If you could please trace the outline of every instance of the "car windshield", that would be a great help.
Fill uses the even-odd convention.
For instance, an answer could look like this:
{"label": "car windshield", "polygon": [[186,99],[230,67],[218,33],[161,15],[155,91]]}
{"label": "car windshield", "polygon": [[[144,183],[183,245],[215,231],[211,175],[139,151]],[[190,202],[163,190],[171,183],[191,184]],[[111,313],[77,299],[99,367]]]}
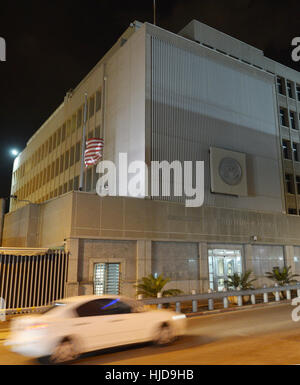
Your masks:
{"label": "car windshield", "polygon": [[39,313],[41,314],[45,314],[55,309],[57,309],[62,306],[66,306],[66,303],[62,302],[55,302],[51,304],[51,305],[41,312]]}

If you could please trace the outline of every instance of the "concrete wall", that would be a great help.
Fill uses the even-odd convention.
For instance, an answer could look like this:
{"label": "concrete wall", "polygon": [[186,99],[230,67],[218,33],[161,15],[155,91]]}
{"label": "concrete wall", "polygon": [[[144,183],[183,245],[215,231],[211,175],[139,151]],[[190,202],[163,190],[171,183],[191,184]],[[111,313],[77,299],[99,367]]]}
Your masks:
{"label": "concrete wall", "polygon": [[[147,26],[147,31],[152,37],[152,67],[146,74],[152,78],[152,126],[152,160],[205,161],[205,204],[221,207],[283,212],[283,204],[281,188],[280,155],[278,148],[278,133],[276,111],[276,103],[273,77],[248,65],[237,62],[222,54],[189,42],[184,39],[176,38],[170,33]],[[248,196],[238,198],[228,195],[211,193],[209,159],[209,150],[211,146],[244,153],[246,157]]]}

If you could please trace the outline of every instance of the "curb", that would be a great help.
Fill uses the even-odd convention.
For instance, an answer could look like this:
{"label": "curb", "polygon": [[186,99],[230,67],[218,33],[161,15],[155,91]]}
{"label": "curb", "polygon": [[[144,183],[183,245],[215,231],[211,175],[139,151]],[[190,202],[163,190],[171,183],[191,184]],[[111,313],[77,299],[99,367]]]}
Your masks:
{"label": "curb", "polygon": [[251,309],[262,308],[270,306],[277,306],[283,304],[290,304],[292,300],[282,300],[279,302],[271,302],[252,305],[245,305],[240,307],[236,307],[224,309],[224,308],[220,309],[212,310],[211,311],[207,310],[201,312],[191,313],[186,313],[187,318],[194,318],[192,317],[211,315],[222,313],[227,313],[237,311],[242,311]]}

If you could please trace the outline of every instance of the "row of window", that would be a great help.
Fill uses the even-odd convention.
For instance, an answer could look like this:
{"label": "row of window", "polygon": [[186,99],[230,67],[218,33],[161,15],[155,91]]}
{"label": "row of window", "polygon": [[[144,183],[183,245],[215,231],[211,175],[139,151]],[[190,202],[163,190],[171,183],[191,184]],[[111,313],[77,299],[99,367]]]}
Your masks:
{"label": "row of window", "polygon": [[[54,134],[49,137],[45,143],[41,145],[39,149],[16,171],[16,177],[19,179],[25,175],[26,171],[37,165],[41,161],[45,158],[58,146],[62,143],[73,133],[82,126],[83,122],[84,106],[82,106],[73,114],[71,118],[66,121],[62,126],[58,128]],[[96,112],[100,110],[101,106],[101,92],[99,89],[94,96],[90,96],[87,107],[87,117],[92,118]],[[100,126],[99,128],[99,135],[100,133]]]}
{"label": "row of window", "polygon": [[[79,185],[79,175],[78,175],[56,188],[52,191],[36,201],[35,203],[40,203],[56,197],[66,193],[70,191],[78,191],[80,186]],[[39,174],[28,183],[19,190],[14,194],[20,199],[25,199],[36,191],[42,186],[40,181],[43,180],[43,175]],[[96,167],[87,169],[84,173],[83,182],[83,188],[85,192],[94,191],[96,187],[97,177],[96,171]]]}
{"label": "row of window", "polygon": [[276,82],[277,84],[277,90],[279,94],[283,95],[287,95],[289,98],[296,99],[299,101],[300,101],[300,85],[293,82],[289,80],[285,80],[287,81],[285,82],[284,78],[277,76]]}
{"label": "row of window", "polygon": [[299,130],[300,124],[299,122],[300,118],[300,113],[297,120],[297,114],[295,111],[289,110],[289,111],[285,108],[284,107],[280,107],[280,123],[282,126],[289,127],[295,130]]}
{"label": "row of window", "polygon": [[286,192],[290,194],[293,194],[298,193],[296,194],[300,195],[300,176],[296,176],[295,180],[295,184],[294,181],[293,174],[287,173],[285,173],[285,180]]}
{"label": "row of window", "polygon": [[284,159],[291,160],[293,159],[298,162],[300,161],[300,144],[295,142],[291,143],[291,141],[284,139],[282,141],[282,145],[283,157]]}

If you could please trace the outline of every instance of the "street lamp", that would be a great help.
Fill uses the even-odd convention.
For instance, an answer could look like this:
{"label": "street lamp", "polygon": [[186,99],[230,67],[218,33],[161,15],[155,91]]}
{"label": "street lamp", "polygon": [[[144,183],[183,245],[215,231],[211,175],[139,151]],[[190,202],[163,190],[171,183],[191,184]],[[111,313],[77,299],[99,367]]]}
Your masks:
{"label": "street lamp", "polygon": [[10,152],[12,156],[16,157],[17,155],[18,157],[19,151],[16,149],[12,149]]}

